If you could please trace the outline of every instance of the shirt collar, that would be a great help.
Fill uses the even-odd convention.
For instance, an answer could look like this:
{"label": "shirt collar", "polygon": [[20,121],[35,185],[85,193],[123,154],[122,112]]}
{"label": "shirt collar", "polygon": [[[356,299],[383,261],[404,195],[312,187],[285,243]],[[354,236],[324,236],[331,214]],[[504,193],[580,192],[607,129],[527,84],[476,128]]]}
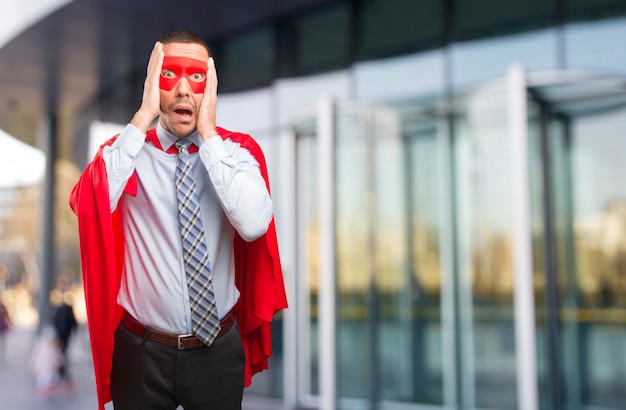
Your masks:
{"label": "shirt collar", "polygon": [[[162,126],[159,120],[156,127],[156,132],[163,151],[170,152],[179,152],[175,147],[171,148],[179,138],[162,127]],[[200,135],[197,131],[195,131],[186,138],[191,140],[194,145],[199,148],[201,146],[202,142]],[[195,150],[190,150],[190,152]]]}

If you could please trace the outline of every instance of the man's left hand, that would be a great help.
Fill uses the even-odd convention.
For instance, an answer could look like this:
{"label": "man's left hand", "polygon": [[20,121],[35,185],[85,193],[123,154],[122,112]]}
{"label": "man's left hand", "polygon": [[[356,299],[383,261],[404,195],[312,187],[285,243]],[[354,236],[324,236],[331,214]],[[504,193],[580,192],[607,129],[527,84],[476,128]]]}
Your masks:
{"label": "man's left hand", "polygon": [[197,129],[203,141],[205,141],[212,137],[218,135],[216,129],[216,115],[217,93],[217,88],[218,82],[213,58],[211,56],[208,61],[207,78],[203,97],[199,109],[197,123]]}

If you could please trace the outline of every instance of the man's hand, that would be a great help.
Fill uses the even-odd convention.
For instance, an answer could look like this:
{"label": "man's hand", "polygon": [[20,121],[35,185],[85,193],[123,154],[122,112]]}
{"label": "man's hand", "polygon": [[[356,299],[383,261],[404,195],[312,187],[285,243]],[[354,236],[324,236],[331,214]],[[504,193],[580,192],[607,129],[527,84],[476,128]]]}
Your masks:
{"label": "man's hand", "polygon": [[145,133],[151,125],[154,119],[159,115],[160,109],[160,93],[159,82],[164,56],[162,43],[156,42],[151,54],[148,65],[141,106],[131,121],[132,124]]}
{"label": "man's hand", "polygon": [[199,108],[197,123],[197,129],[203,141],[205,141],[212,137],[217,135],[216,126],[217,87],[218,83],[214,61],[211,56],[208,61],[207,79],[203,98]]}

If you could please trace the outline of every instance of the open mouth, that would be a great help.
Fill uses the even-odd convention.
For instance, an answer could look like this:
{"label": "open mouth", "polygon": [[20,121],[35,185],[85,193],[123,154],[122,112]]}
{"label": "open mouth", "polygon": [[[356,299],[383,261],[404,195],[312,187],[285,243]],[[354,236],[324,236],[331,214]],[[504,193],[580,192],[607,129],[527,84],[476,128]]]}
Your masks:
{"label": "open mouth", "polygon": [[176,109],[175,111],[178,115],[186,117],[191,117],[193,113],[192,112],[191,110],[185,109]]}

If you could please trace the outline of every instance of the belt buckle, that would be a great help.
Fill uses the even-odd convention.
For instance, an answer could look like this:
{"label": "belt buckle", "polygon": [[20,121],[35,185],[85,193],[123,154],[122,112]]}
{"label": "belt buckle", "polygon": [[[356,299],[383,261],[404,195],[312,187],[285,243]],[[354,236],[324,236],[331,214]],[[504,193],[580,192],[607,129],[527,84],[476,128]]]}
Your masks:
{"label": "belt buckle", "polygon": [[178,348],[179,350],[183,350],[186,348],[183,346],[182,339],[188,337],[193,336],[194,335],[190,333],[191,334],[178,335],[177,340]]}

